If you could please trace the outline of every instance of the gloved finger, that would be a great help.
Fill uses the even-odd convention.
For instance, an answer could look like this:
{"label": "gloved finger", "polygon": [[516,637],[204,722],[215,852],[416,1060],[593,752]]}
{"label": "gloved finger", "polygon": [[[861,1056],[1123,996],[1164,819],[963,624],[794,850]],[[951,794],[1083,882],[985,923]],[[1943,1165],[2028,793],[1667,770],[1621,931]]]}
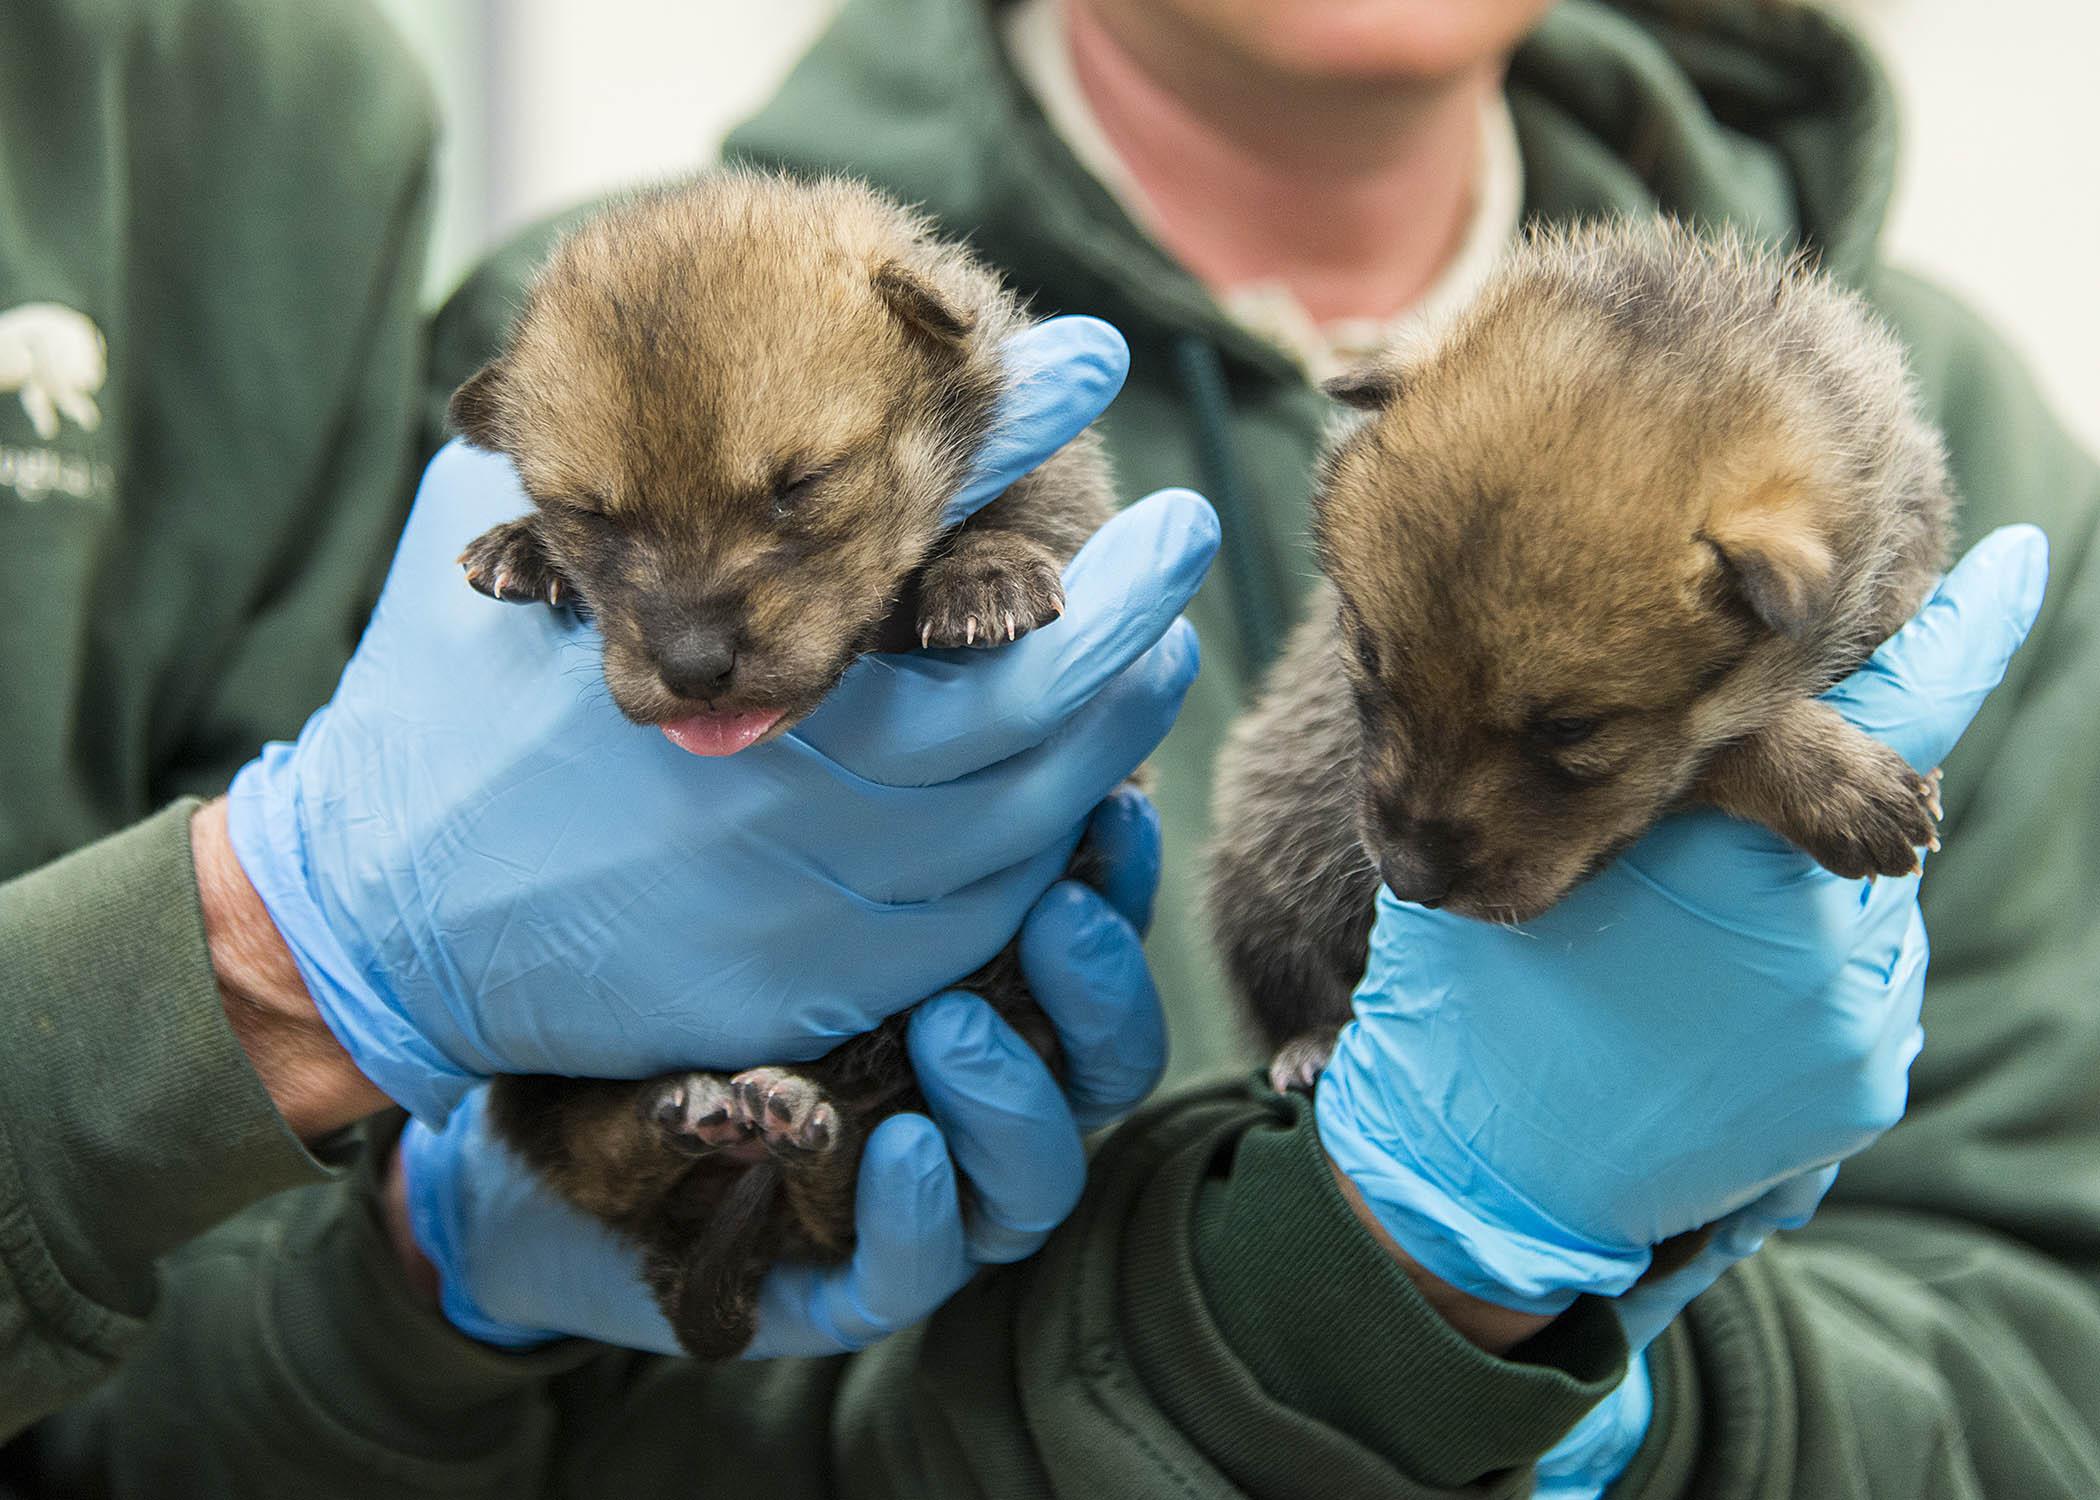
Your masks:
{"label": "gloved finger", "polygon": [[1835,1163],[1804,1172],[1775,1186],[1755,1202],[1731,1216],[1716,1233],[1716,1239],[1725,1240],[1731,1237],[1735,1225],[1762,1225],[1766,1231],[1799,1229],[1807,1224],[1836,1180],[1840,1168]]}
{"label": "gloved finger", "polygon": [[938,1129],[924,1116],[903,1113],[882,1121],[868,1139],[857,1182],[855,1251],[845,1266],[777,1265],[767,1276],[760,1291],[757,1333],[744,1358],[835,1354],[862,1348],[929,1315],[966,1283],[974,1267],[965,1252],[964,1229],[956,1173]]}
{"label": "gloved finger", "polygon": [[583,625],[571,609],[523,608],[486,598],[466,584],[458,559],[463,549],[486,529],[530,511],[531,504],[508,457],[475,449],[456,439],[445,445],[428,465],[398,545],[384,591],[328,712],[361,700],[377,705],[394,701],[400,683],[423,680],[426,663],[405,664],[400,657],[441,639],[472,655],[480,669],[498,678],[545,681],[550,695],[580,691],[602,693],[602,644],[595,626]]}
{"label": "gloved finger", "polygon": [[1076,825],[1046,847],[1012,866],[937,898],[882,908],[871,921],[856,923],[845,941],[865,949],[869,968],[851,990],[825,990],[808,986],[791,987],[792,1005],[776,1002],[724,1009],[717,994],[703,981],[638,1013],[652,1031],[652,1045],[635,1070],[639,1077],[694,1064],[722,1071],[818,1057],[917,1002],[946,977],[970,973],[996,957],[1032,906],[1067,870],[1081,830]]}
{"label": "gloved finger", "polygon": [[960,523],[1054,454],[1100,416],[1120,390],[1129,370],[1129,350],[1120,332],[1102,320],[1084,316],[1062,316],[1036,324],[1007,339],[999,350],[1007,372],[1007,384],[994,415],[992,428],[976,456],[970,478],[943,511],[943,523],[949,527]]}
{"label": "gloved finger", "polygon": [[431,639],[428,633],[479,615],[478,605],[490,603],[465,585],[457,559],[464,548],[479,534],[532,508],[509,458],[470,447],[456,438],[439,450],[425,469],[396,549],[380,604],[381,612],[413,619],[403,625],[407,639]]}
{"label": "gloved finger", "polygon": [[1774,1230],[1798,1228],[1807,1223],[1835,1179],[1838,1167],[1830,1165],[1800,1173],[1779,1183],[1749,1205],[1730,1214],[1714,1226],[1709,1241],[1692,1260],[1671,1275],[1638,1285],[1615,1300],[1614,1306],[1632,1350],[1637,1353],[1651,1343],[1685,1307],[1735,1265],[1757,1251]]}
{"label": "gloved finger", "polygon": [[833,856],[838,877],[868,898],[891,902],[929,899],[1066,836],[1157,747],[1171,728],[1200,665],[1195,633],[1185,621],[1175,620],[1158,643],[1103,687],[1038,743],[1016,755],[958,779],[910,789],[905,803],[912,826],[951,831],[950,836],[919,842],[908,859],[899,858],[892,840],[846,840]]}
{"label": "gloved finger", "polygon": [[1537,1462],[1531,1500],[1598,1500],[1623,1473],[1641,1448],[1653,1419],[1654,1399],[1648,1364],[1635,1350],[1623,1379]]}
{"label": "gloved finger", "polygon": [[1127,784],[1118,788],[1099,804],[1089,821],[1082,843],[1092,867],[1089,882],[1141,938],[1149,929],[1162,869],[1163,845],[1159,813],[1149,797],[1138,787]]}
{"label": "gloved finger", "polygon": [[[431,1129],[412,1119],[399,1139],[397,1169],[404,1175],[411,1236],[438,1276],[440,1306],[449,1321],[468,1336],[501,1348],[530,1348],[562,1336],[557,1330],[513,1324],[491,1316],[482,1308],[468,1282],[469,1249],[468,1196],[457,1184],[459,1142],[445,1132]],[[449,1130],[461,1130],[476,1100],[472,1096],[453,1112]]]}
{"label": "gloved finger", "polygon": [[[1910,1069],[1924,1046],[1920,1016],[1930,952],[1925,923],[1914,892],[1885,914],[1867,913],[1852,962],[1872,966],[1882,982],[1877,992],[1869,986],[1852,986],[1856,1001],[1829,1013],[1834,1066],[1820,1089],[1804,1079],[1803,1088],[1815,1088],[1817,1105],[1804,1104],[1796,1117],[1803,1123],[1825,1114],[1821,1159],[1834,1162],[1859,1152],[1899,1122],[1907,1106]],[[1817,1133],[1804,1131],[1800,1137],[1804,1144],[1818,1139]]]}
{"label": "gloved finger", "polygon": [[570,1205],[488,1131],[485,1087],[469,1094],[441,1133],[412,1121],[400,1138],[400,1169],[404,1174],[412,1237],[439,1274],[441,1308],[457,1329],[482,1342],[509,1349],[530,1348],[570,1334],[650,1352],[677,1353],[678,1340],[641,1279],[636,1252],[600,1222]]}
{"label": "gloved finger", "polygon": [[1020,963],[1031,993],[1052,1022],[1062,1049],[1065,1092],[1079,1127],[1087,1131],[1125,1115],[1150,1093],[1164,1073],[1167,1055],[1166,1022],[1137,930],[1099,893],[1076,880],[1055,885],[1034,907],[1020,935]]}
{"label": "gloved finger", "polygon": [[973,1261],[1003,1264],[1032,1254],[1078,1202],[1085,1178],[1085,1157],[1079,1131],[1064,1097],[1046,1066],[1006,1022],[979,997],[954,990],[930,1000],[913,1012],[907,1034],[908,1051],[929,1109],[973,1195],[965,1239]]}
{"label": "gloved finger", "polygon": [[985,651],[936,651],[877,656],[860,661],[794,734],[864,780],[892,786],[922,786],[949,781],[997,763],[1043,741],[1168,635],[1207,571],[1219,541],[1218,522],[1208,503],[1189,491],[1169,490],[1140,501],[1113,517],[1087,542],[1065,572],[1066,607],[1063,616],[1008,645]]}
{"label": "gloved finger", "polygon": [[2045,534],[2029,524],[2003,527],[1984,537],[1953,569],[1914,618],[1878,649],[1866,664],[1825,696],[1849,721],[1900,752],[1921,772],[1938,765],[1950,752],[2004,672],[2039,613],[2048,578],[2048,545]]}
{"label": "gloved finger", "polygon": [[508,456],[475,448],[457,437],[446,443],[426,466],[397,552],[396,567],[407,561],[420,572],[443,576],[447,584],[459,582],[459,554],[472,540],[491,527],[527,513],[533,506]]}

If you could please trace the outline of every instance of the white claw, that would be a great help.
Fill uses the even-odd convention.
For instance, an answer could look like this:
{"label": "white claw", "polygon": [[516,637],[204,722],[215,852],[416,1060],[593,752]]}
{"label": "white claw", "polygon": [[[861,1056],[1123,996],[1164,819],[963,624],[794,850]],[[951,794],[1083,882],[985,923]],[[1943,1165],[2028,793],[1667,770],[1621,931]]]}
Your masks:
{"label": "white claw", "polygon": [[547,600],[550,606],[558,605],[561,594],[561,586],[558,579],[549,583]]}
{"label": "white claw", "polygon": [[509,576],[506,572],[497,572],[492,591],[500,597],[508,591]]}
{"label": "white claw", "polygon": [[922,648],[929,647],[932,630],[931,622],[922,624],[921,635]]}
{"label": "white claw", "polygon": [[1015,640],[1017,635],[1015,617],[1011,611],[1007,611],[1005,615],[1006,635],[1009,642]]}
{"label": "white claw", "polygon": [[971,616],[966,618],[966,645],[973,645],[978,625],[977,617]]}

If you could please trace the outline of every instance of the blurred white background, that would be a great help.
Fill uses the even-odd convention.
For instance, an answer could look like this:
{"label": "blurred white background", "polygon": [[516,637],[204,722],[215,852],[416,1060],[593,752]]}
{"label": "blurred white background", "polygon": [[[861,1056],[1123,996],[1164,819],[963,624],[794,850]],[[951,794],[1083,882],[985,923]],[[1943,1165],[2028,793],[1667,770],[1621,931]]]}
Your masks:
{"label": "blurred white background", "polygon": [[[2031,358],[2062,415],[2100,448],[2100,184],[2100,91],[2091,80],[2091,59],[2100,52],[2100,7],[2085,0],[1845,0],[1839,6],[1877,41],[1905,106],[1907,150],[1889,246],[1893,257],[1957,289],[1982,308]],[[686,169],[706,159],[725,130],[760,104],[837,5],[830,0],[383,0],[435,76],[448,120],[443,217],[431,267],[434,291],[448,287],[483,248],[530,220],[613,186]]]}

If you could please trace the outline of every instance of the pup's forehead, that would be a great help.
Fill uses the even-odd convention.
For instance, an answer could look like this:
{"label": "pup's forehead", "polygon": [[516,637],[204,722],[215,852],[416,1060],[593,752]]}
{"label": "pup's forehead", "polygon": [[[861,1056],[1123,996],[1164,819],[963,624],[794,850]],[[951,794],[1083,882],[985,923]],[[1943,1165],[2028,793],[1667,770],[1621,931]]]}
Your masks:
{"label": "pup's forehead", "polygon": [[732,222],[704,242],[655,234],[620,243],[609,232],[570,245],[544,280],[513,349],[510,377],[564,443],[546,462],[569,471],[547,482],[589,486],[615,509],[636,492],[672,480],[760,490],[777,482],[783,468],[822,463],[879,441],[909,403],[927,399],[933,387],[926,359],[874,291],[865,259],[849,245],[753,222]]}
{"label": "pup's forehead", "polygon": [[1377,640],[1395,690],[1454,719],[1518,723],[1530,714],[1618,709],[1667,703],[1687,692],[1716,648],[1717,626],[1706,587],[1711,562],[1679,513],[1659,500],[1620,506],[1631,480],[1625,473],[1588,475],[1612,500],[1573,494],[1551,476],[1483,462],[1462,473],[1429,460],[1395,465],[1367,452],[1337,466],[1319,519],[1324,563],[1345,603]]}

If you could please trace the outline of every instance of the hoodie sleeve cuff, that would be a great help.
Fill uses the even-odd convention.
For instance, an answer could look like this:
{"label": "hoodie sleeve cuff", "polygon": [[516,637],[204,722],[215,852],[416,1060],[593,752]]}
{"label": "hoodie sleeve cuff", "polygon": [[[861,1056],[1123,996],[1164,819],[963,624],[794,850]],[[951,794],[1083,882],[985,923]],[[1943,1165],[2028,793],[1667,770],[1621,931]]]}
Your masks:
{"label": "hoodie sleeve cuff", "polygon": [[1274,1099],[1267,1118],[1242,1133],[1196,1199],[1192,1249],[1207,1311],[1220,1337],[1267,1396],[1351,1437],[1416,1482],[1441,1488],[1469,1486],[1498,1471],[1530,1466],[1619,1383],[1627,1364],[1625,1339],[1606,1302],[1586,1297],[1507,1356],[1490,1355],[1456,1333],[1426,1301],[1400,1266],[1374,1241],[1334,1185],[1307,1100]]}
{"label": "hoodie sleeve cuff", "polygon": [[515,1460],[518,1442],[541,1418],[539,1398],[545,1382],[606,1353],[602,1346],[571,1338],[524,1352],[503,1351],[464,1336],[408,1284],[382,1220],[381,1178],[405,1117],[395,1116],[373,1123],[353,1181],[342,1185],[343,1197],[295,1223],[270,1267],[273,1343],[289,1369],[278,1390],[307,1393],[304,1409],[324,1414],[339,1436],[412,1462],[426,1460],[448,1465],[486,1460],[500,1468]]}
{"label": "hoodie sleeve cuff", "polygon": [[207,948],[188,836],[195,801],[189,801],[0,887],[0,1123],[27,1215],[65,1298],[82,1298],[128,1318],[141,1314],[151,1303],[155,1258],[265,1195],[328,1175],[284,1124],[227,1022]]}

